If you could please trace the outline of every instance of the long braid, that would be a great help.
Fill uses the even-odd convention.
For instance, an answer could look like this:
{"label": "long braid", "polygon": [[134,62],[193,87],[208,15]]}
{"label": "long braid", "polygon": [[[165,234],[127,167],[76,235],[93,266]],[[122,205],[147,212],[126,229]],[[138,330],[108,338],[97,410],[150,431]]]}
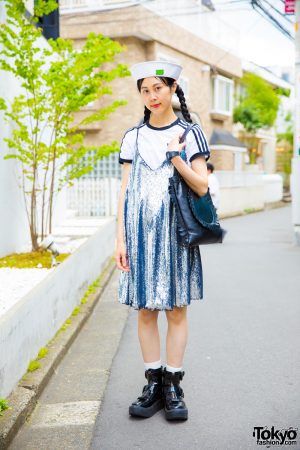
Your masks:
{"label": "long braid", "polygon": [[182,89],[178,84],[175,92],[177,95],[178,96],[181,108],[181,111],[185,120],[190,123],[192,123],[192,120],[186,104],[186,102],[183,90]]}
{"label": "long braid", "polygon": [[145,123],[149,120],[151,112],[145,105],[144,112],[144,119],[143,123]]}

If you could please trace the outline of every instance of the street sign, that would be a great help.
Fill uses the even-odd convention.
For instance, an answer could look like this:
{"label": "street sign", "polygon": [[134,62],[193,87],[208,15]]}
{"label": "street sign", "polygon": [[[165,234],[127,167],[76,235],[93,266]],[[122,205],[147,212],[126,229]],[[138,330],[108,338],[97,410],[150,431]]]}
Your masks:
{"label": "street sign", "polygon": [[296,0],[285,0],[285,14],[295,14],[295,6]]}

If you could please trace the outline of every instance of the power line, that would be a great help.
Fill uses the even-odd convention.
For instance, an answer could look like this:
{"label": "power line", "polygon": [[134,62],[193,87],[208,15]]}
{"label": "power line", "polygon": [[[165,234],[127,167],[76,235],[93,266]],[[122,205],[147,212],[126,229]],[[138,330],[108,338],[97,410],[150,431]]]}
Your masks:
{"label": "power line", "polygon": [[[259,0],[228,0],[219,5],[221,6],[230,5],[235,5],[243,3],[248,5],[248,8],[223,9],[219,9],[215,12],[234,11],[245,11],[243,10],[251,11],[252,9],[278,29],[283,34],[293,40],[291,33],[282,26],[269,12],[273,5],[270,5],[267,0],[265,0],[268,4],[270,8],[267,11],[261,4]],[[213,12],[209,10],[201,11],[195,11],[195,6],[185,7],[183,11],[178,8],[173,12],[171,17],[189,15],[211,14]],[[118,18],[107,20],[101,20],[100,24],[127,22],[130,18],[123,13],[123,18]],[[150,9],[154,16],[147,18],[147,22],[156,21],[157,17],[163,17],[170,18],[170,12],[165,13],[158,13],[155,18],[155,12]],[[224,52],[224,54],[213,64],[216,65],[224,58],[236,48],[232,48]],[[138,6],[138,4],[122,8],[124,12],[128,11],[130,15],[131,8]],[[257,24],[258,20],[256,20],[248,29],[243,32],[247,33]],[[99,24],[99,19],[94,21],[90,21],[88,25]],[[145,17],[135,18],[135,22],[145,20]],[[68,14],[68,17],[78,17],[78,14]],[[99,13],[104,13],[108,10],[100,10]],[[80,22],[84,25],[86,23]],[[90,15],[90,12],[86,13]],[[81,25],[78,22],[77,25]]]}
{"label": "power line", "polygon": [[280,11],[267,0],[264,0],[265,2],[266,3],[282,17],[291,24],[293,24],[292,20],[283,13]]}
{"label": "power line", "polygon": [[266,10],[264,6],[261,4],[260,0],[251,0],[251,5],[253,8],[255,10],[270,22],[284,35],[292,40],[294,40],[293,36],[291,34],[274,16],[270,14],[268,10]]}
{"label": "power line", "polygon": [[[214,64],[215,66],[225,57],[235,49],[233,48],[231,48],[225,52],[224,55],[221,56]],[[258,19],[252,23],[245,31],[245,33],[248,33],[257,23],[259,19]]]}

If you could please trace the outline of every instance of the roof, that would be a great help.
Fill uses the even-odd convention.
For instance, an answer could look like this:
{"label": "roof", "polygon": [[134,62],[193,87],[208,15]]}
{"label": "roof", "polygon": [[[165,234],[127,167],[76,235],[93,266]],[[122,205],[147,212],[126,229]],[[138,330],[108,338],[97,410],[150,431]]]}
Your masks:
{"label": "roof", "polygon": [[254,73],[260,76],[275,87],[281,87],[287,89],[292,89],[290,88],[294,85],[290,83],[282,78],[278,76],[269,69],[267,67],[263,67],[249,61],[243,60],[242,63],[242,67],[244,71]]}
{"label": "roof", "polygon": [[221,129],[214,129],[209,142],[210,145],[225,145],[237,147],[246,147],[246,145],[236,138],[228,131]]}

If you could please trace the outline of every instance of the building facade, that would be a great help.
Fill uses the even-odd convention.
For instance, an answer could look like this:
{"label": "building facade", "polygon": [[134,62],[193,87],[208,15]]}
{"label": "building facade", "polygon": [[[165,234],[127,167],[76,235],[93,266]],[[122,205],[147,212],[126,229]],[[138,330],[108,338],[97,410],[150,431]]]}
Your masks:
{"label": "building facade", "polygon": [[[244,183],[240,174],[247,167],[247,155],[246,146],[237,139],[237,133],[233,136],[234,127],[232,117],[237,88],[243,73],[242,61],[238,56],[208,40],[191,32],[187,28],[166,17],[163,0],[161,2],[161,8],[156,8],[157,1],[151,6],[148,2],[108,1],[95,2],[91,0],[61,0],[60,35],[72,39],[79,49],[87,35],[91,31],[109,36],[122,44],[126,50],[116,58],[117,62],[125,63],[129,66],[140,61],[160,59],[178,63],[184,67],[179,83],[185,92],[188,108],[192,112],[193,120],[200,124],[210,144],[211,154],[211,161],[215,166],[221,182],[228,186],[228,179],[232,180],[236,194],[239,183]],[[87,130],[86,143],[100,145],[115,139],[121,141],[124,132],[142,119],[144,109],[134,80],[130,78],[114,80],[112,84],[115,98],[127,100],[127,105],[120,108],[108,120],[92,126]],[[243,191],[244,200],[245,208],[262,209],[264,204],[262,180],[257,192],[253,197],[257,199],[248,203]],[[257,184],[257,171],[251,179],[251,170],[247,172],[247,187]],[[106,162],[110,169],[117,163],[116,155],[111,155]],[[78,204],[78,198],[72,191],[72,204]],[[97,109],[99,101],[89,107]],[[178,104],[174,98],[174,109],[178,108]],[[175,1],[174,10],[179,7],[179,3]],[[105,106],[105,99],[101,99],[101,106]],[[116,214],[116,206],[109,213]],[[96,176],[94,171],[89,177]],[[114,197],[111,191],[108,196]],[[224,214],[231,213],[227,209]],[[95,205],[91,210],[96,211]],[[223,203],[230,204],[229,200]]]}

